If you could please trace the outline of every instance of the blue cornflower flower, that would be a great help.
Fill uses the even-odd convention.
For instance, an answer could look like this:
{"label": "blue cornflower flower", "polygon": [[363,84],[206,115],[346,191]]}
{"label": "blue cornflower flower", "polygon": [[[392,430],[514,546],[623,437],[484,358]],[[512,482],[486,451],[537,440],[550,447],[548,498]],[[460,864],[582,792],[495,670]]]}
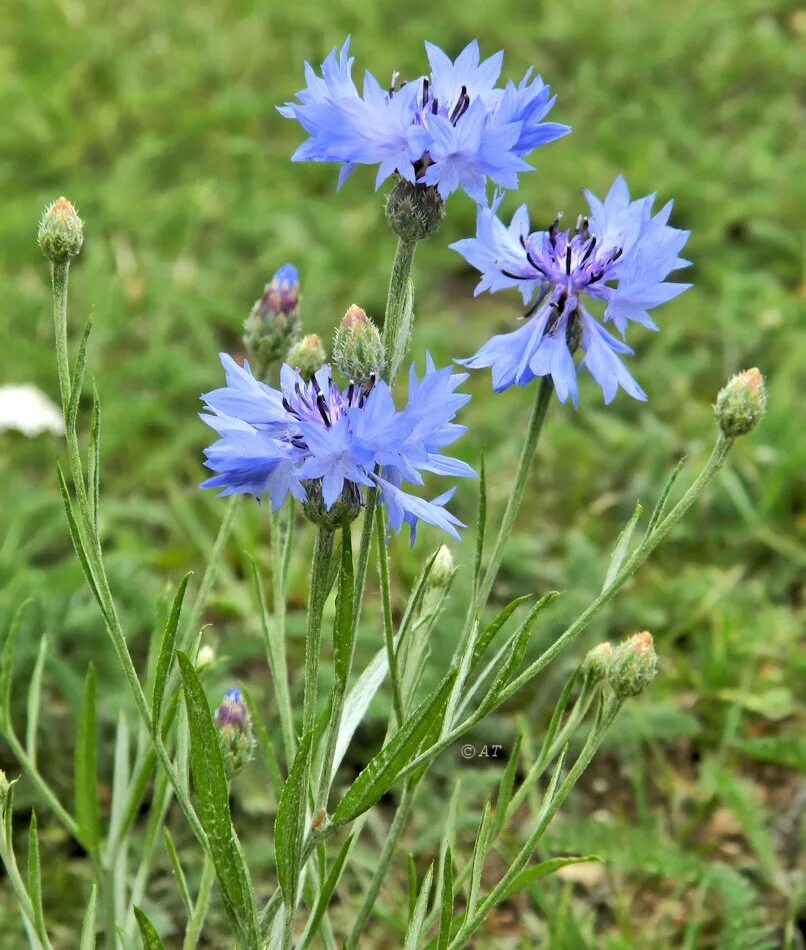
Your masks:
{"label": "blue cornflower flower", "polygon": [[321,368],[308,383],[291,367],[283,365],[279,391],[254,378],[247,363],[242,367],[222,353],[227,385],[202,397],[208,411],[200,417],[221,436],[205,453],[206,465],[217,473],[201,486],[222,489],[221,494],[247,493],[259,497],[267,493],[276,511],[290,495],[305,502],[314,486],[328,512],[344,496],[356,512],[366,489],[377,485],[388,511],[390,528],[398,532],[405,522],[410,527],[413,544],[418,521],[430,522],[458,539],[456,528],[462,524],[444,508],[453,491],[428,501],[403,490],[404,483],[422,485],[424,471],[457,477],[475,476],[473,468],[461,461],[440,453],[466,430],[452,420],[470,396],[455,391],[468,374],[454,374],[450,368],[437,370],[429,355],[422,380],[411,367],[409,400],[404,408],[398,411],[387,383],[373,379],[364,387],[351,383],[343,390],[333,381],[328,365]]}
{"label": "blue cornflower flower", "polygon": [[575,231],[559,230],[559,216],[548,230],[530,232],[527,206],[519,207],[507,228],[496,215],[497,200],[491,208],[479,208],[476,237],[451,244],[482,276],[475,293],[519,287],[525,304],[538,297],[524,316],[528,322],[517,331],[492,337],[473,357],[459,362],[471,368],[492,367],[494,389],[499,392],[515,384],[524,386],[538,376],[550,375],[562,403],[569,397],[578,406],[577,371],[572,355],[578,345],[586,353],[580,365],[588,370],[602,389],[606,403],[611,402],[620,386],[637,400],[647,397],[619,358],[634,351],[611,333],[590,312],[583,301],[594,300],[603,304],[603,323],[611,322],[623,338],[630,320],[654,331],[658,328],[647,311],[678,296],[692,285],[667,282],[668,273],[691,263],[678,256],[691,233],[667,225],[674,202],[669,202],[653,217],[654,194],[631,202],[626,182],[619,175],[603,202],[586,190],[591,216],[578,219]]}
{"label": "blue cornflower flower", "polygon": [[524,160],[533,150],[570,132],[568,125],[542,121],[556,102],[547,85],[529,71],[518,86],[510,81],[504,88],[496,88],[503,60],[502,51],[481,62],[478,42],[472,41],[453,62],[436,45],[425,43],[432,74],[398,85],[396,74],[389,89],[385,90],[371,73],[366,71],[361,95],[352,80],[348,39],[340,51],[334,49],[323,62],[320,77],[307,62],[305,66],[306,88],[297,94],[297,100],[278,108],[283,116],[297,120],[311,137],[297,149],[292,160],[336,162],[341,164],[339,187],[359,164],[378,165],[376,189],[394,172],[406,181],[435,187],[443,199],[460,187],[478,202],[484,202],[487,178],[503,189],[517,188],[519,172],[533,170]]}

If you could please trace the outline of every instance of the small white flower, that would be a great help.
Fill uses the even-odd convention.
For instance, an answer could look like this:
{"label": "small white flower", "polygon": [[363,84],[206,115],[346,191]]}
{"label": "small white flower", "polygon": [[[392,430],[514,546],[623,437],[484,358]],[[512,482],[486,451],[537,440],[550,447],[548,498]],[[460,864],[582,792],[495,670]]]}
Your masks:
{"label": "small white flower", "polygon": [[42,391],[32,384],[20,385],[0,385],[0,432],[7,430],[16,430],[32,438],[46,431],[58,435],[64,434],[64,423],[61,411]]}

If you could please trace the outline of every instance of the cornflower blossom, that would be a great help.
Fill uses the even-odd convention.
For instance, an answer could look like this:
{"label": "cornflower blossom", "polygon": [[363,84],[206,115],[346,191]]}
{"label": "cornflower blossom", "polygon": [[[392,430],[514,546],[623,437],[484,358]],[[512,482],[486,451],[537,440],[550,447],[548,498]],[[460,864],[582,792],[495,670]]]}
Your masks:
{"label": "cornflower blossom", "polygon": [[290,495],[303,502],[319,496],[327,512],[341,499],[357,514],[365,490],[377,486],[392,529],[398,532],[405,522],[410,528],[413,545],[419,520],[437,526],[455,538],[462,523],[445,508],[454,488],[429,502],[403,489],[404,483],[422,485],[425,471],[452,477],[476,476],[468,464],[440,453],[443,448],[456,440],[466,429],[452,420],[471,396],[454,392],[468,374],[454,374],[450,368],[437,370],[429,355],[424,376],[420,380],[412,364],[408,402],[403,410],[397,411],[388,384],[373,377],[365,387],[352,383],[342,390],[332,378],[329,365],[321,367],[307,384],[288,364],[282,367],[279,391],[254,378],[247,363],[242,367],[226,354],[221,355],[227,385],[201,397],[208,411],[200,417],[221,436],[205,453],[206,465],[217,474],[205,481],[201,487],[222,489],[221,495],[240,493],[269,496],[276,511]]}
{"label": "cornflower blossom", "polygon": [[478,203],[486,202],[485,190],[488,178],[501,188],[512,189],[518,187],[518,173],[533,170],[524,159],[537,148],[569,133],[569,126],[543,120],[556,102],[544,80],[529,70],[518,85],[510,81],[502,88],[496,86],[502,67],[503,51],[480,62],[479,45],[474,39],[453,62],[436,45],[425,43],[431,73],[401,84],[395,74],[388,90],[367,70],[360,95],[351,75],[353,60],[349,55],[349,37],[339,52],[334,48],[323,62],[320,77],[307,62],[305,66],[306,88],[297,93],[297,100],[278,108],[283,116],[298,120],[310,137],[293,154],[293,161],[340,162],[339,188],[358,164],[377,165],[376,188],[395,173],[408,182],[435,186],[443,199],[460,187]]}
{"label": "cornflower blossom", "polygon": [[[620,386],[635,399],[646,400],[646,395],[619,358],[634,351],[622,341],[630,321],[652,330],[659,330],[648,311],[677,297],[692,285],[666,281],[670,272],[691,262],[678,257],[691,232],[667,226],[673,204],[671,200],[653,217],[654,194],[632,201],[624,177],[618,176],[603,203],[589,191],[584,192],[590,207],[590,217],[579,217],[575,230],[560,230],[559,215],[549,229],[531,232],[526,205],[519,207],[507,228],[497,217],[496,208],[479,208],[476,237],[451,244],[482,276],[475,293],[519,287],[525,305],[537,298],[524,315],[526,323],[515,331],[491,337],[471,358],[457,361],[470,368],[492,367],[493,388],[500,393],[515,384],[524,386],[537,377],[550,375],[560,400],[578,405],[577,370],[572,354],[579,345],[585,353],[580,365],[589,371],[603,391],[606,404],[611,402]],[[604,311],[601,322],[587,308],[588,301],[596,301]],[[610,322],[622,337],[621,341],[604,327]]]}

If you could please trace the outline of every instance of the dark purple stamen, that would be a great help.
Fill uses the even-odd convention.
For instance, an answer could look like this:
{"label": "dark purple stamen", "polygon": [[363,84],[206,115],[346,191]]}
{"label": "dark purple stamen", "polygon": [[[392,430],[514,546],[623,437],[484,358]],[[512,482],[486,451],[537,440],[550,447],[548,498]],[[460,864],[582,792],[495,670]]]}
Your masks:
{"label": "dark purple stamen", "polygon": [[566,253],[566,275],[570,275],[571,271],[572,248],[569,242]]}
{"label": "dark purple stamen", "polygon": [[586,249],[585,253],[580,262],[580,266],[584,264],[590,257],[596,245],[597,241],[596,235],[591,238],[591,239],[587,249]]}
{"label": "dark purple stamen", "polygon": [[451,124],[455,125],[468,108],[470,103],[470,99],[468,95],[466,86],[464,84],[461,88],[460,95],[450,117]]}
{"label": "dark purple stamen", "polygon": [[428,78],[424,78],[423,83],[423,88],[422,105],[424,109],[428,101],[429,95],[429,90],[430,86]]}

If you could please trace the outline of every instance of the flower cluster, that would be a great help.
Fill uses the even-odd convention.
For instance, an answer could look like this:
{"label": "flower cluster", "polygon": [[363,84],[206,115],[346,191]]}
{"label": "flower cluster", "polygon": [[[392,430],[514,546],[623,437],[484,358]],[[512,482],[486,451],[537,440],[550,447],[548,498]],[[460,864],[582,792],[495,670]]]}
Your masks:
{"label": "flower cluster", "polygon": [[395,172],[406,181],[436,187],[443,199],[460,187],[477,202],[485,202],[487,179],[502,188],[517,188],[519,172],[532,170],[524,159],[535,149],[570,132],[568,126],[543,120],[556,101],[540,77],[528,72],[518,85],[510,81],[502,88],[496,87],[504,57],[502,51],[480,62],[478,42],[472,41],[453,62],[437,46],[425,43],[431,74],[399,85],[395,75],[388,90],[367,70],[360,95],[353,81],[348,39],[340,51],[334,49],[323,62],[320,76],[306,63],[306,88],[297,94],[297,100],[279,108],[283,116],[297,120],[311,137],[293,155],[294,160],[341,163],[340,186],[359,164],[378,165],[376,188]]}
{"label": "flower cluster", "polygon": [[[537,299],[525,315],[527,322],[518,330],[491,338],[472,358],[460,362],[471,368],[492,367],[494,389],[501,392],[514,384],[524,386],[538,376],[551,375],[559,400],[578,404],[577,373],[572,354],[579,344],[585,353],[582,363],[602,388],[606,402],[611,402],[620,386],[636,399],[647,398],[619,357],[634,352],[602,325],[610,321],[623,338],[630,320],[652,330],[658,329],[647,311],[676,297],[692,285],[666,281],[669,273],[690,263],[678,257],[690,233],[668,226],[672,201],[653,216],[654,194],[631,202],[626,182],[619,175],[603,202],[586,190],[591,216],[579,219],[575,231],[560,230],[558,217],[548,230],[530,232],[528,209],[521,205],[507,228],[496,215],[496,207],[479,209],[476,236],[451,245],[483,275],[475,293],[519,287],[525,304]],[[601,303],[604,319],[601,323],[583,303],[586,299]]]}
{"label": "flower cluster", "polygon": [[320,368],[308,383],[288,365],[283,365],[279,391],[257,380],[248,368],[221,354],[227,385],[202,397],[208,411],[200,417],[221,436],[206,452],[206,465],[217,474],[202,486],[222,489],[221,494],[246,493],[259,497],[267,493],[276,511],[290,495],[304,502],[319,500],[327,513],[338,503],[357,515],[365,489],[377,486],[388,512],[390,527],[398,532],[405,522],[410,528],[413,543],[419,520],[435,525],[456,538],[459,522],[445,507],[453,489],[429,502],[402,489],[404,483],[422,485],[424,471],[457,478],[476,475],[467,463],[442,455],[440,450],[457,439],[466,429],[452,421],[458,411],[471,397],[454,391],[467,376],[447,369],[437,370],[429,356],[422,380],[411,367],[409,399],[404,409],[397,411],[387,383],[374,380],[364,387],[351,383],[342,390],[333,379],[328,365]]}

